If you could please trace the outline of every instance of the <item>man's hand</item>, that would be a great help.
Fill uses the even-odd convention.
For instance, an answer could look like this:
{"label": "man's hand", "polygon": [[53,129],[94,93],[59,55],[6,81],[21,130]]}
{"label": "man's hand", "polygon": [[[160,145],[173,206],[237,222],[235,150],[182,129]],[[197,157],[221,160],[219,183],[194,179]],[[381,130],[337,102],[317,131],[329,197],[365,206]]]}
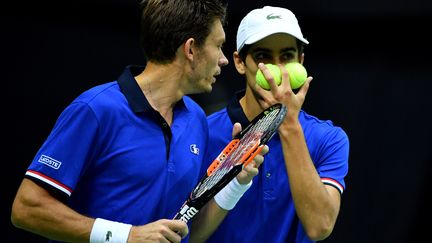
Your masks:
{"label": "man's hand", "polygon": [[[259,173],[258,169],[263,162],[264,160],[264,155],[268,153],[269,149],[267,145],[260,145],[263,146],[259,154],[255,156],[255,158],[238,174],[236,178],[240,184],[248,184],[253,178],[255,176]],[[242,129],[240,123],[235,123],[233,127],[232,135],[233,139]]]}
{"label": "man's hand", "polygon": [[169,243],[173,242],[177,243],[188,234],[189,229],[186,223],[180,220],[174,220],[162,219],[145,225],[139,226],[133,226],[131,229],[128,240],[128,243],[149,242],[158,242]]}
{"label": "man's hand", "polygon": [[268,91],[263,89],[262,90],[257,83],[255,88],[257,93],[262,97],[259,101],[261,108],[265,109],[274,104],[279,103],[284,104],[287,108],[288,112],[286,118],[287,119],[297,119],[299,113],[305,100],[310,84],[312,77],[308,77],[302,87],[295,93],[292,89],[290,85],[289,75],[287,69],[280,64],[279,65],[282,75],[282,83],[278,86],[275,82],[269,70],[262,62],[257,65],[264,75],[268,82],[272,90]]}

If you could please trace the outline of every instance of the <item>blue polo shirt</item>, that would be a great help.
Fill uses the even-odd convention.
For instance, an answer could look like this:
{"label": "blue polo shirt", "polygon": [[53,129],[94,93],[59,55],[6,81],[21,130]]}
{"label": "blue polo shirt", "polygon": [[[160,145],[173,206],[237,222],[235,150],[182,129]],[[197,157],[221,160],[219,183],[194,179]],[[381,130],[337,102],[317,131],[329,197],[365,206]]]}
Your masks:
{"label": "blue polo shirt", "polygon": [[[282,152],[280,138],[277,133],[268,143],[270,150],[265,156],[264,162],[260,168],[260,172],[253,180],[252,186],[242,197],[234,209],[230,211],[225,219],[212,236],[206,243],[234,242],[239,243],[262,242],[269,243],[302,242],[313,242],[308,239],[296,214]],[[340,128],[333,125],[331,121],[322,121],[301,111],[299,115],[299,119],[303,129],[307,145],[313,162],[323,183],[333,186],[342,193],[345,187],[344,179],[348,170],[348,162],[349,142],[346,133]],[[234,122],[241,122],[243,129],[249,123],[239,103],[239,99],[245,95],[241,92],[229,103],[227,107],[213,114],[208,117],[209,129],[209,145],[206,165],[210,164],[231,139],[231,133]]]}
{"label": "blue polo shirt", "polygon": [[151,107],[134,78],[144,68],[129,66],[116,81],[97,86],[86,91],[79,96],[62,112],[50,134],[36,155],[25,176],[57,194],[71,207],[82,214],[137,225],[141,225],[164,218],[172,219],[198,181],[208,137],[208,129],[205,112],[190,98],[185,97],[176,104],[173,115],[174,119],[171,128],[158,112]]}

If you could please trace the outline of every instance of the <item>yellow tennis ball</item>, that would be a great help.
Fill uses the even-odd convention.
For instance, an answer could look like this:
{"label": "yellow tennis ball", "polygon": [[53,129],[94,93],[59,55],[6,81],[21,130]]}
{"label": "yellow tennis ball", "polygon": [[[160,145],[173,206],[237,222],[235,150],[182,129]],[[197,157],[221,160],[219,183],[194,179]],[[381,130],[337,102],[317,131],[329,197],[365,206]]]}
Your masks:
{"label": "yellow tennis ball", "polygon": [[[279,66],[272,64],[265,64],[265,65],[269,70],[273,77],[276,84],[279,85],[281,84],[282,80],[281,76],[281,72]],[[265,78],[263,74],[260,69],[259,69],[256,74],[256,83],[261,87],[266,90],[270,90],[271,88],[268,82]]]}
{"label": "yellow tennis ball", "polygon": [[293,63],[287,63],[285,66],[288,72],[290,80],[290,84],[292,89],[296,89],[302,86],[306,80],[307,78],[307,72],[303,65],[299,63],[295,62],[291,62]]}

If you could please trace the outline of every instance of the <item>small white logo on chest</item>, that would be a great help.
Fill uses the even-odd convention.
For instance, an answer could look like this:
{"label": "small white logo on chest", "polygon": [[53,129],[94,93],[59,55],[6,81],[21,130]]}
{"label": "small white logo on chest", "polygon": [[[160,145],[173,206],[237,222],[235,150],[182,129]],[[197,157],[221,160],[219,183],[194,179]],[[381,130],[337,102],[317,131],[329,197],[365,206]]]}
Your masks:
{"label": "small white logo on chest", "polygon": [[199,149],[196,144],[191,144],[190,146],[190,150],[193,154],[198,155],[199,155]]}

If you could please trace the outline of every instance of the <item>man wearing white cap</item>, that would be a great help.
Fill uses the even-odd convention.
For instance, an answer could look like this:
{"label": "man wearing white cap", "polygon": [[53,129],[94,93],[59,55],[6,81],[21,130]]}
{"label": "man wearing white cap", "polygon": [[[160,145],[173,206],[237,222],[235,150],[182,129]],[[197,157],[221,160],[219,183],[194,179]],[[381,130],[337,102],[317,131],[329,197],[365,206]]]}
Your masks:
{"label": "man wearing white cap", "polygon": [[[256,115],[274,103],[281,103],[287,106],[288,112],[277,134],[268,143],[270,150],[260,168],[260,174],[254,178],[253,185],[243,196],[234,209],[230,210],[222,223],[207,242],[311,242],[324,239],[330,235],[334,227],[339,211],[342,194],[345,188],[344,178],[348,171],[349,139],[345,132],[330,121],[324,121],[308,114],[301,109],[307,93],[312,77],[307,78],[303,86],[293,91],[290,85],[288,71],[283,67],[286,63],[295,62],[304,63],[303,45],[309,42],[304,38],[295,15],[288,9],[268,6],[249,12],[240,23],[237,34],[237,50],[233,55],[234,63],[237,70],[246,80],[246,89],[238,92],[227,107],[209,116],[208,120],[210,132],[208,158],[215,158],[220,151],[231,139],[231,127],[236,122],[240,122],[244,128]],[[263,65],[269,63],[278,65],[282,73],[282,82],[278,87],[269,70]],[[260,68],[271,87],[271,90],[265,90],[256,83],[256,73]]]}

